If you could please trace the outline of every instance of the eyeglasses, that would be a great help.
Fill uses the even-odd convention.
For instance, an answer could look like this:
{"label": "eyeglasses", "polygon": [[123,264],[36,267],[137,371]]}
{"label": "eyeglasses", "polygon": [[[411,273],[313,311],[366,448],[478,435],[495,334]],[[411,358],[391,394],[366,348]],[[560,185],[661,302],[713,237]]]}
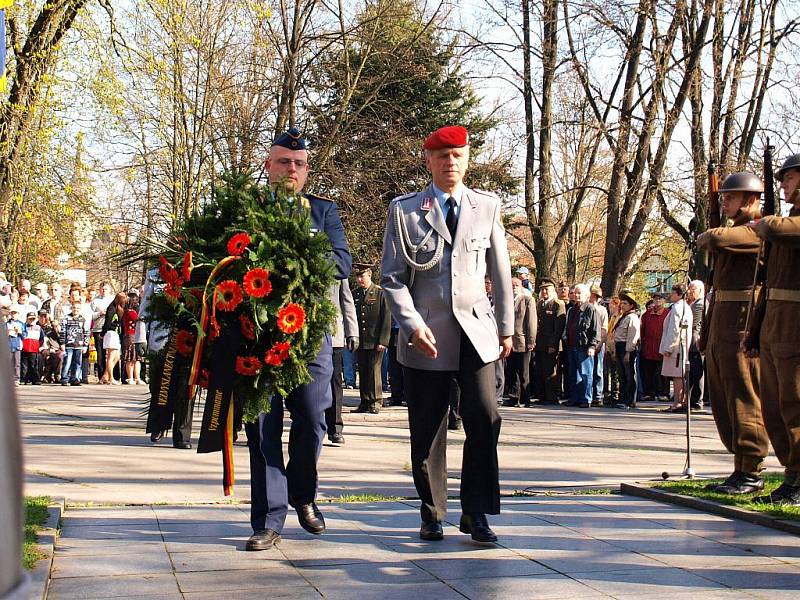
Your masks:
{"label": "eyeglasses", "polygon": [[287,158],[279,158],[281,159],[276,159],[276,163],[282,167],[287,168],[293,165],[299,170],[308,167],[308,162],[300,159],[294,160]]}

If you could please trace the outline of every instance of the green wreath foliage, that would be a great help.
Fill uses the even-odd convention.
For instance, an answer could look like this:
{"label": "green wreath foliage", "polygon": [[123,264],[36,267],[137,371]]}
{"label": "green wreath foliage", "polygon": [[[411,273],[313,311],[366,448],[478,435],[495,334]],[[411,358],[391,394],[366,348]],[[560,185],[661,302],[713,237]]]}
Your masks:
{"label": "green wreath foliage", "polygon": [[[238,357],[255,357],[262,365],[257,373],[247,375],[237,371],[235,387],[237,402],[243,402],[243,420],[253,422],[261,411],[268,412],[273,394],[284,397],[295,388],[312,380],[307,366],[318,354],[324,335],[332,330],[336,312],[329,298],[329,290],[334,281],[334,267],[330,243],[326,235],[313,232],[310,213],[302,198],[279,186],[272,188],[255,184],[251,174],[226,175],[215,191],[214,200],[178,226],[172,239],[150,258],[161,263],[162,280],[181,276],[180,287],[169,294],[170,285],[155,295],[146,319],[159,321],[171,327],[174,335],[183,331],[202,337],[205,331],[201,321],[204,292],[209,314],[215,317],[219,328],[241,327],[241,318],[251,319],[255,330],[255,340],[241,339]],[[254,269],[267,269],[272,290],[263,298],[248,296],[242,285],[245,274]],[[305,313],[305,322],[297,333],[287,333],[278,326],[278,311],[290,304],[300,305]],[[244,300],[232,311],[212,310],[214,303],[223,300],[216,286],[229,280],[236,281]],[[242,233],[248,234],[250,242],[239,257],[214,273],[215,268],[229,256],[228,244],[232,237]],[[278,365],[264,363],[265,355],[277,343],[289,343],[288,356]],[[201,366],[210,371],[216,367],[209,362],[216,336],[210,318]],[[190,261],[193,268],[184,270]]]}

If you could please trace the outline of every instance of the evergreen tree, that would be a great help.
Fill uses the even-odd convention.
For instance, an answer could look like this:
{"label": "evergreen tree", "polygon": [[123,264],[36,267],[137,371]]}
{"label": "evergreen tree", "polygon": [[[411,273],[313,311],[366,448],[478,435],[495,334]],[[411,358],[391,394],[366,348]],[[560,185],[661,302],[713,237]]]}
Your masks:
{"label": "evergreen tree", "polygon": [[312,122],[310,137],[325,158],[318,163],[313,190],[329,195],[339,203],[354,257],[359,261],[374,262],[379,261],[388,202],[395,196],[420,189],[429,181],[421,146],[425,136],[442,125],[463,124],[470,132],[472,163],[467,185],[498,191],[512,191],[516,184],[505,163],[480,164],[479,154],[487,133],[496,123],[495,118],[481,114],[478,98],[466,81],[455,53],[455,40],[446,41],[440,27],[426,18],[415,0],[373,0],[359,16],[354,41],[345,48],[325,54],[318,63],[316,76],[310,79],[320,82],[322,102],[310,109]]}

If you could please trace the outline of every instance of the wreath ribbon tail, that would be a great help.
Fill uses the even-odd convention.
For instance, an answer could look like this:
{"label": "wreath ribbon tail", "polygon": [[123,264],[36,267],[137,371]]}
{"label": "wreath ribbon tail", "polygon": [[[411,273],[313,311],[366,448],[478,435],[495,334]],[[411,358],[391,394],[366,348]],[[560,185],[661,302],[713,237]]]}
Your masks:
{"label": "wreath ribbon tail", "polygon": [[201,371],[200,367],[205,346],[205,342],[208,334],[209,314],[208,308],[210,302],[213,314],[215,311],[215,304],[213,296],[209,300],[208,295],[209,288],[220,271],[241,258],[240,256],[227,256],[218,263],[209,276],[204,287],[202,302],[203,306],[200,321],[200,330],[197,337],[190,371],[189,384],[189,394],[192,398],[197,391]]}
{"label": "wreath ribbon tail", "polygon": [[232,495],[235,478],[233,447],[233,439],[234,413],[235,411],[233,394],[231,394],[226,420],[224,432],[224,440],[222,452],[223,454],[223,484],[225,497]]}

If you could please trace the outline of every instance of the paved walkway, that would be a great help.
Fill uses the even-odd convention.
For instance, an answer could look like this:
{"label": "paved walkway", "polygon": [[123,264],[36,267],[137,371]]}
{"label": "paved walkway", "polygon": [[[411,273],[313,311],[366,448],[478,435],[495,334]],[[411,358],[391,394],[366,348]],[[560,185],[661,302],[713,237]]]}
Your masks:
{"label": "paved walkway", "polygon": [[[587,486],[617,487],[620,482],[657,479],[664,470],[680,474],[684,465],[684,418],[658,412],[659,404],[627,412],[610,409],[573,410],[564,408],[501,409],[503,428],[499,447],[504,511],[490,520],[501,540],[497,546],[479,547],[448,524],[444,542],[426,544],[418,539],[419,513],[414,499],[363,504],[340,502],[345,494],[370,493],[379,498],[413,498],[405,408],[393,408],[376,416],[347,414],[344,447],[324,446],[320,466],[320,490],[329,531],[321,538],[305,534],[291,513],[281,546],[272,552],[245,553],[242,546],[250,533],[248,510],[249,488],[247,450],[242,439],[236,445],[237,484],[233,500],[222,496],[220,454],[201,455],[173,449],[167,440],[154,446],[143,432],[144,389],[140,387],[19,387],[26,462],[26,493],[66,497],[68,506],[53,565],[49,599],[128,598],[168,599],[223,598],[290,598],[407,599],[423,594],[437,598],[640,598],[657,594],[659,598],[796,598],[800,587],[800,538],[694,511],[618,495],[568,495]],[[711,416],[705,413],[694,420],[694,466],[699,475],[724,475],[731,470],[731,461],[718,440]],[[450,435],[450,493],[457,496],[463,431]],[[554,495],[512,496],[521,490],[559,492]],[[451,524],[459,518],[458,505],[452,503]],[[358,403],[351,391],[346,403]],[[778,468],[772,456],[767,465]]]}
{"label": "paved walkway", "polygon": [[[26,493],[63,496],[71,503],[158,503],[217,502],[224,499],[221,492],[221,453],[203,454],[172,449],[169,438],[154,446],[145,434],[142,413],[148,397],[143,386],[88,386],[79,387],[43,386],[18,388],[25,443]],[[553,407],[500,409],[503,420],[499,446],[502,493],[507,494],[530,488],[550,490],[595,485],[617,487],[620,482],[659,479],[662,472],[683,473],[685,454],[685,416],[659,413],[663,403],[631,411]],[[345,414],[345,446],[335,448],[326,443],[320,459],[320,493],[333,498],[346,494],[373,493],[389,496],[415,497],[411,475],[406,408],[391,408],[377,415]],[[721,445],[710,413],[696,416],[693,424],[694,468],[700,476],[727,475],[732,469],[732,459]],[[235,446],[236,478],[235,499],[249,500],[249,463],[244,434]],[[464,432],[449,432],[450,493],[457,496]],[[348,391],[347,404],[357,405],[356,392]],[[771,456],[767,466],[777,470],[778,462]]]}
{"label": "paved walkway", "polygon": [[[278,549],[256,553],[242,551],[248,534],[247,506],[158,506],[67,510],[54,564],[48,600],[125,598],[176,599],[226,598],[382,600],[422,598],[448,599],[558,599],[603,598],[638,599],[650,597],[682,599],[796,598],[800,587],[800,538],[744,523],[624,496],[554,496],[505,499],[502,514],[490,520],[501,539],[499,545],[477,546],[452,526],[445,527],[445,541],[424,543],[417,538],[418,511],[414,502],[325,505],[328,532],[319,538],[305,533],[291,514]],[[450,524],[457,520],[460,511],[453,504]]]}

